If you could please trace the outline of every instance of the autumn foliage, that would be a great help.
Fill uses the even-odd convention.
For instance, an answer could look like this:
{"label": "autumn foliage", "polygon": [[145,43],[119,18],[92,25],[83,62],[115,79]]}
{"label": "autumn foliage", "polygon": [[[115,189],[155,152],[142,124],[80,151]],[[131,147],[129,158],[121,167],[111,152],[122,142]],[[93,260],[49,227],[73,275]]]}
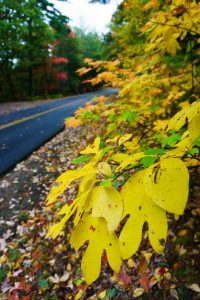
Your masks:
{"label": "autumn foliage", "polygon": [[[167,237],[168,225],[167,215],[172,214],[177,218],[184,213],[188,198],[190,170],[199,167],[200,127],[199,76],[200,11],[199,4],[194,1],[174,0],[165,2],[152,0],[144,4],[140,1],[124,0],[113,20],[112,31],[113,54],[116,58],[112,61],[97,61],[87,60],[88,68],[83,68],[78,72],[83,75],[94,68],[99,74],[89,81],[94,85],[100,82],[120,88],[117,100],[109,101],[103,97],[94,99],[95,103],[87,103],[86,107],[78,110],[73,118],[67,120],[65,125],[75,127],[88,122],[97,125],[103,122],[106,128],[102,135],[84,149],[76,163],[82,163],[78,170],[69,170],[58,177],[48,196],[47,205],[53,205],[66,190],[72,182],[78,180],[80,184],[76,199],[71,203],[66,203],[58,213],[62,218],[60,222],[52,225],[47,235],[56,238],[62,231],[66,222],[73,216],[74,229],[71,234],[70,243],[77,251],[86,241],[90,241],[82,259],[82,270],[87,283],[91,283],[99,277],[102,256],[105,249],[109,265],[115,272],[119,272],[122,260],[130,258],[139,248],[145,228],[151,245],[156,252],[163,253]],[[121,24],[116,22],[121,19]]]}

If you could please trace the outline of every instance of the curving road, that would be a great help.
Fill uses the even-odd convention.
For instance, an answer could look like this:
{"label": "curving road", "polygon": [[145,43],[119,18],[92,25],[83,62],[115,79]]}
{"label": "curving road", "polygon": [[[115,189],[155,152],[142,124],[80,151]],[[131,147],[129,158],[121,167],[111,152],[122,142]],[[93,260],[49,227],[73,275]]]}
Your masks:
{"label": "curving road", "polygon": [[61,100],[50,103],[43,104],[32,108],[8,114],[4,116],[0,117],[0,175],[2,175],[15,166],[18,162],[22,160],[47,141],[54,136],[64,128],[64,119],[67,117],[72,116],[75,110],[84,105],[84,103],[99,95],[104,95],[106,96],[117,93],[117,89],[104,89],[106,90],[74,96],[71,96]]}

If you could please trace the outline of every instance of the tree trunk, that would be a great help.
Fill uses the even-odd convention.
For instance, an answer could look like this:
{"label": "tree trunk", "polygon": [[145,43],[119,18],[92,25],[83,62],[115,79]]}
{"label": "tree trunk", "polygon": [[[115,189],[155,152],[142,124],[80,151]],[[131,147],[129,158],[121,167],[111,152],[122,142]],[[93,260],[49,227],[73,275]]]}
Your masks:
{"label": "tree trunk", "polygon": [[9,100],[16,100],[15,95],[16,97],[15,93],[15,90],[12,78],[12,74],[11,73],[12,71],[9,66],[9,62],[7,59],[5,69],[5,75],[7,82],[8,86],[8,90]]}
{"label": "tree trunk", "polygon": [[28,96],[31,97],[33,93],[33,70],[32,61],[33,61],[31,45],[32,43],[32,19],[30,18],[28,23],[29,29],[29,58],[28,75]]}

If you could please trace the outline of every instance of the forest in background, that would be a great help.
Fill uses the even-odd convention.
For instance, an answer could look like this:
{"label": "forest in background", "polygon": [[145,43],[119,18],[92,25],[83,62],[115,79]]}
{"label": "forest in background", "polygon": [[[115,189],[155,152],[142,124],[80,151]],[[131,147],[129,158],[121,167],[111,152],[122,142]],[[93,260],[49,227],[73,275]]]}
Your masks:
{"label": "forest in background", "polygon": [[27,1],[3,0],[0,4],[0,67],[1,71],[0,76],[0,101],[34,100],[41,98],[58,97],[66,95],[89,91],[93,89],[91,84],[82,85],[82,80],[75,70],[84,66],[84,58],[87,57],[94,59],[103,59],[105,55],[103,37],[99,36],[96,32],[89,32],[85,29],[76,28],[72,30],[69,25],[69,18],[63,15],[55,8],[53,4],[46,0],[33,0]]}

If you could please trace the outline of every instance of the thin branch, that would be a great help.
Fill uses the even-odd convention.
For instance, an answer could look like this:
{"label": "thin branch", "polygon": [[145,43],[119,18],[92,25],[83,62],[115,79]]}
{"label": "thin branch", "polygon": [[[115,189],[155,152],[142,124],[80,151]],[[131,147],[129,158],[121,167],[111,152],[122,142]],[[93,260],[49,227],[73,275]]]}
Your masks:
{"label": "thin branch", "polygon": [[166,24],[153,21],[150,21],[150,23],[151,23],[164,26],[175,27],[180,29],[187,30],[189,32],[196,34],[198,36],[200,36],[200,34],[197,32],[187,28],[174,24]]}
{"label": "thin branch", "polygon": [[192,92],[194,89],[194,68],[193,53],[192,43],[191,39],[189,40],[190,46],[190,54],[191,68],[192,83]]}

